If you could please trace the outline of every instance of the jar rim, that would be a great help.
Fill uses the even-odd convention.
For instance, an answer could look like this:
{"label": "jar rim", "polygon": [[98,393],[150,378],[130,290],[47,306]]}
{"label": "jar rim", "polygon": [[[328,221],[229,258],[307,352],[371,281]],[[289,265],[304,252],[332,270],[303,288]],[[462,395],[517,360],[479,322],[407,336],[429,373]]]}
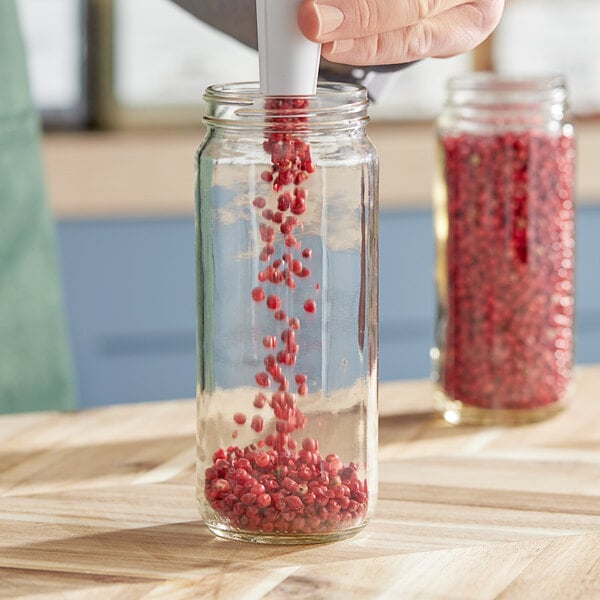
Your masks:
{"label": "jar rim", "polygon": [[476,91],[517,92],[549,92],[559,89],[566,89],[564,76],[560,73],[532,74],[513,74],[509,73],[482,71],[457,75],[449,79],[447,86],[450,91]]}
{"label": "jar rim", "polygon": [[506,127],[514,127],[549,126],[564,120],[568,111],[567,90],[563,76],[558,73],[545,73],[529,75],[488,72],[466,73],[450,78],[447,83],[447,96],[443,113],[440,118],[440,123],[448,123],[454,119],[475,128],[486,126],[498,127],[501,122]]}
{"label": "jar rim", "polygon": [[[368,122],[367,110],[369,103],[366,88],[358,84],[331,82],[319,82],[314,96],[267,96],[261,93],[258,82],[248,82],[220,83],[207,87],[203,96],[206,106],[203,122],[210,127],[224,127],[263,128],[268,127],[270,131],[277,131],[279,124],[288,129],[290,120],[295,120],[306,129],[351,128]],[[298,103],[286,103],[286,100],[305,100]]]}
{"label": "jar rim", "polygon": [[348,102],[365,100],[367,96],[367,91],[365,87],[358,84],[339,82],[318,82],[315,95],[295,96],[266,96],[260,92],[260,85],[258,81],[246,81],[242,82],[218,83],[209,86],[205,89],[204,96],[205,101],[219,101],[234,100],[242,102],[255,102],[256,99],[273,98],[300,98],[313,100],[330,95],[335,95],[337,98],[344,99]]}

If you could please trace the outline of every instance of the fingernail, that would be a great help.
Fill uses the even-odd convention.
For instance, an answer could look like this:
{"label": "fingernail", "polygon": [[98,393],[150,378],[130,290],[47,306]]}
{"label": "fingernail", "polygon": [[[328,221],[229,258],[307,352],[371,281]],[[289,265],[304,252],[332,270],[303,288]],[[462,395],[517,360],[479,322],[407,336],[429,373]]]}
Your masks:
{"label": "fingernail", "polygon": [[330,33],[336,30],[342,23],[344,19],[344,15],[342,11],[336,7],[325,4],[314,4],[319,23],[319,31],[318,36],[322,36]]}
{"label": "fingernail", "polygon": [[354,45],[354,41],[351,39],[344,39],[342,40],[338,40],[334,41],[330,53],[333,54],[339,54],[347,52],[351,50]]}

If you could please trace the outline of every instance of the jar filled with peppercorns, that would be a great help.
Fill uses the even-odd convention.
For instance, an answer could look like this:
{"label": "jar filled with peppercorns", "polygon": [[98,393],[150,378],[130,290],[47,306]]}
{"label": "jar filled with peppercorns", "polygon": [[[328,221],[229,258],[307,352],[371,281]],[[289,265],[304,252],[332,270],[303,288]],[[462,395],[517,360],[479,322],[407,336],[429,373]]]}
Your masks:
{"label": "jar filled with peppercorns", "polygon": [[257,542],[287,544],[331,541],[347,537],[362,529],[374,510],[377,486],[377,157],[366,131],[368,101],[364,87],[341,84],[319,84],[315,96],[274,98],[261,95],[257,84],[228,84],[209,87],[205,93],[207,134],[197,154],[196,238],[197,242],[198,324],[197,500],[204,523],[219,537]]}
{"label": "jar filled with peppercorns", "polygon": [[566,89],[561,76],[523,78],[476,72],[449,80],[447,104],[438,122],[439,173],[434,190],[434,223],[437,248],[436,275],[438,306],[436,345],[433,351],[436,404],[448,422],[455,423],[519,423],[542,419],[562,409],[570,391],[573,359],[574,279],[574,129],[566,119]]}

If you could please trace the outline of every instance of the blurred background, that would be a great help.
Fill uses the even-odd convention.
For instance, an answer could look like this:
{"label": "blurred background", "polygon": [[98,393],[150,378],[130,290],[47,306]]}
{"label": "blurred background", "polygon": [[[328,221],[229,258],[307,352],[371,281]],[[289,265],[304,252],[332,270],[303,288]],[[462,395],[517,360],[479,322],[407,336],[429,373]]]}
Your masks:
{"label": "blurred background", "polygon": [[[208,84],[259,79],[256,53],[194,19],[168,0],[17,0],[27,51],[32,90],[43,121],[44,160],[53,214],[56,220],[67,315],[77,377],[79,406],[188,397],[195,395],[195,290],[193,205],[193,156],[203,136],[201,94]],[[381,164],[380,311],[380,379],[428,378],[435,311],[431,201],[430,192],[435,156],[432,122],[443,105],[447,77],[472,70],[495,70],[518,73],[562,72],[567,79],[578,140],[577,200],[578,204],[577,326],[576,359],[578,363],[600,362],[600,193],[600,72],[596,63],[600,52],[600,3],[594,0],[508,0],[503,20],[494,35],[472,53],[450,59],[423,61],[395,75],[372,109],[369,132],[379,152]]]}

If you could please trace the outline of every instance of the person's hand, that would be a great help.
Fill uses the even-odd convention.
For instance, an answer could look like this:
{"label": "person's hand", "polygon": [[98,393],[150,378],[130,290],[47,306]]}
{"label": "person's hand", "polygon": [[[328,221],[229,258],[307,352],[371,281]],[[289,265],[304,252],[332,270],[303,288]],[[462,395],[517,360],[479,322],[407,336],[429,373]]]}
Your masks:
{"label": "person's hand", "polygon": [[322,57],[334,62],[360,66],[404,63],[427,57],[448,57],[470,50],[486,38],[496,26],[502,14],[504,0],[304,0],[298,14],[298,24],[303,34],[310,40],[322,43]]}

